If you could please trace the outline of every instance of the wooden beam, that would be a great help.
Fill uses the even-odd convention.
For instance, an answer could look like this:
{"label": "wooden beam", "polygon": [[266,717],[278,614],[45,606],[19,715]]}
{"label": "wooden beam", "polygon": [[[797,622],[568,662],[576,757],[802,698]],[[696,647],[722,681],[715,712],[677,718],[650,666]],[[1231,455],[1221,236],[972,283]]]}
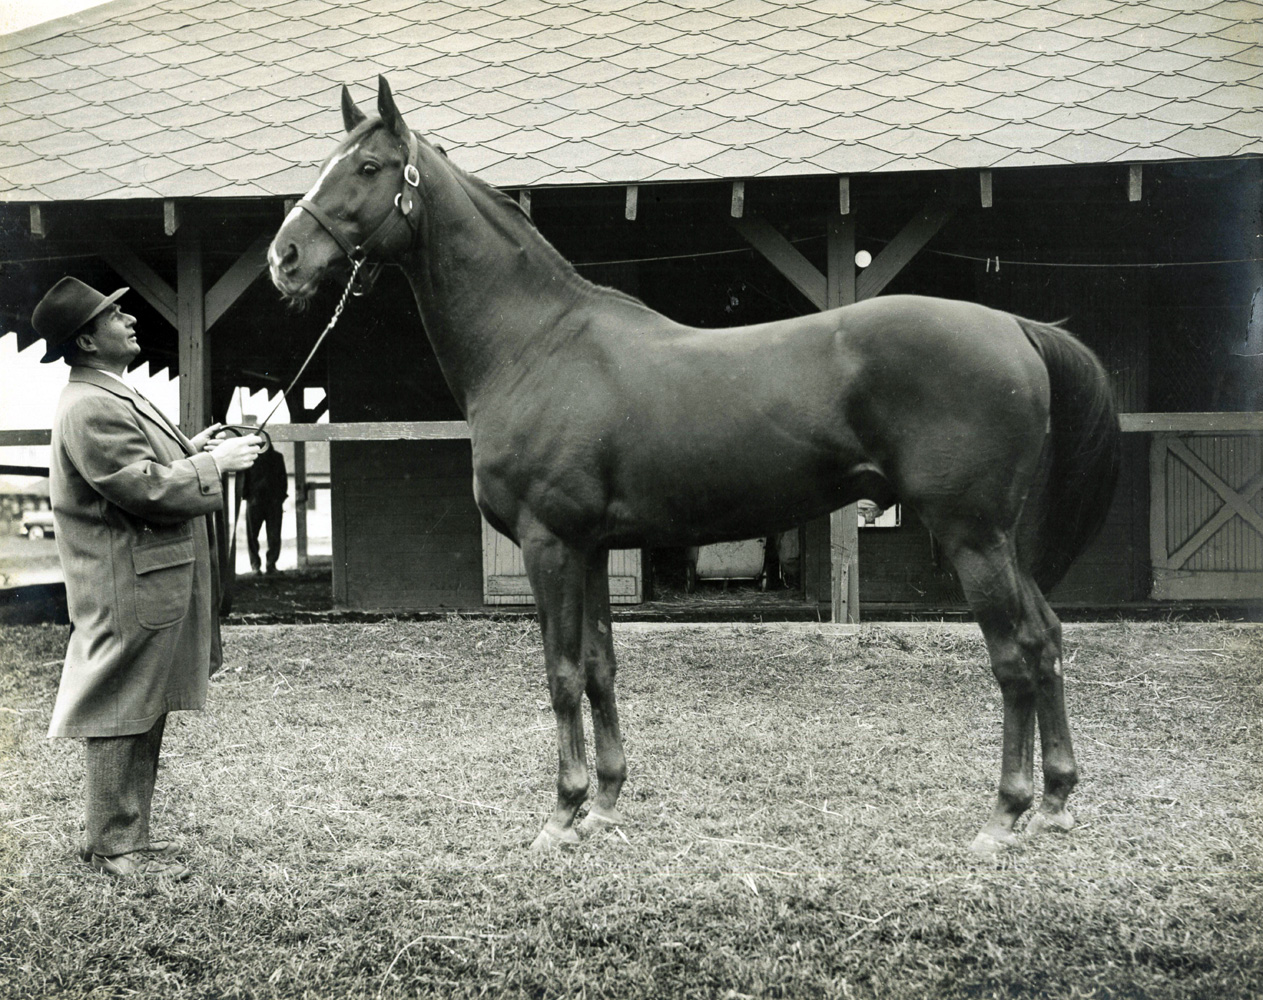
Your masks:
{"label": "wooden beam", "polygon": [[638,198],[638,185],[629,185],[626,187],[625,202],[625,218],[629,221],[633,221],[637,218]]}
{"label": "wooden beam", "polygon": [[132,288],[136,291],[175,328],[179,327],[177,312],[177,296],[175,290],[127,246],[120,243],[99,243],[94,250]]}
{"label": "wooden beam", "polygon": [[741,219],[744,215],[745,189],[745,182],[742,180],[733,181],[731,197],[730,212],[732,218]]}
{"label": "wooden beam", "polygon": [[858,280],[857,298],[862,300],[877,295],[917,254],[953,215],[956,209],[955,202],[944,197],[935,196],[926,205],[900,232],[862,273]]}
{"label": "wooden beam", "polygon": [[1141,200],[1143,191],[1143,167],[1139,164],[1133,164],[1129,166],[1128,181],[1128,199],[1132,202],[1137,202]]}
{"label": "wooden beam", "polygon": [[[469,440],[469,426],[463,421],[439,421],[435,422],[354,422],[319,424],[269,424],[268,433],[278,441]],[[1236,412],[1165,412],[1120,414],[1120,427],[1124,433],[1250,434],[1263,432],[1263,411]],[[21,446],[45,446],[51,443],[51,431],[47,429],[0,430],[0,447]]]}
{"label": "wooden beam", "polygon": [[180,416],[180,426],[186,435],[192,436],[208,426],[211,416],[211,380],[210,347],[206,333],[203,255],[200,236],[195,225],[187,224],[180,226],[177,236],[177,298]]}
{"label": "wooden beam", "polygon": [[46,235],[45,220],[41,205],[35,204],[29,205],[29,217],[31,236],[35,239],[43,239]]}
{"label": "wooden beam", "polygon": [[[859,623],[858,505],[849,505],[830,514],[831,619],[835,623]],[[827,309],[853,304],[857,299],[857,278],[855,260],[856,225],[854,215],[829,215],[827,226]]]}
{"label": "wooden beam", "polygon": [[820,310],[827,308],[827,283],[825,277],[783,236],[768,221],[758,218],[733,218],[730,223],[782,274]]}
{"label": "wooden beam", "polygon": [[992,173],[988,170],[984,170],[979,173],[981,207],[990,209],[993,205],[993,196]]}
{"label": "wooden beam", "polygon": [[1124,413],[1119,415],[1120,429],[1125,433],[1149,432],[1154,433],[1199,433],[1218,434],[1263,432],[1263,411],[1240,411],[1236,412],[1162,412]]}
{"label": "wooden beam", "polygon": [[296,556],[298,569],[303,570],[308,566],[307,486],[306,465],[306,442],[298,441],[293,443],[293,467],[295,500]]}
{"label": "wooden beam", "polygon": [[850,181],[849,175],[841,175],[839,179],[839,214],[844,215],[849,215],[851,210]]}
{"label": "wooden beam", "polygon": [[179,228],[181,219],[177,203],[173,199],[168,199],[163,201],[164,227],[164,232],[167,236],[171,236],[175,234]]}
{"label": "wooden beam", "polygon": [[258,237],[206,294],[205,309],[205,320],[207,329],[211,328],[267,267],[267,252],[272,236],[266,232]]}

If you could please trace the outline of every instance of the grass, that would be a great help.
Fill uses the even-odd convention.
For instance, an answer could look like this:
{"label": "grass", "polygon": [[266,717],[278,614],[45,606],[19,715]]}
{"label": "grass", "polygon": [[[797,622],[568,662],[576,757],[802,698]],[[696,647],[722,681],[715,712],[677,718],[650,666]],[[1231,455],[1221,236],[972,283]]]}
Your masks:
{"label": "grass", "polygon": [[80,750],[74,741],[44,739],[67,630],[33,625],[0,630],[0,996],[26,997],[283,998],[520,997],[1001,997],[1250,998],[1263,982],[1263,629],[1227,624],[1110,624],[1067,627],[1069,703],[1084,780],[1074,798],[1081,825],[1069,835],[1034,840],[992,862],[976,859],[964,849],[989,810],[999,763],[1000,702],[972,626],[870,626],[843,636],[809,628],[617,629],[622,715],[632,771],[622,800],[627,826],[565,853],[539,857],[526,850],[552,802],[556,747],[534,624],[453,619],[441,622],[227,628],[225,668],[213,682],[207,711],[171,717],[154,809],[156,832],[181,840],[195,879],[180,885],[118,883],[88,871],[71,856],[80,814]]}

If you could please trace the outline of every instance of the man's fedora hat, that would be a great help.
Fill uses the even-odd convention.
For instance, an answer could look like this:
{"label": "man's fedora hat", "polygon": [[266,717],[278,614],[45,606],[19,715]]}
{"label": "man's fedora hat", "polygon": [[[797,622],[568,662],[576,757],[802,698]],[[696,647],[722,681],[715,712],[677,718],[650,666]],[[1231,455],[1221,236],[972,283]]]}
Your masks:
{"label": "man's fedora hat", "polygon": [[47,350],[40,362],[46,363],[58,360],[63,354],[65,345],[81,328],[130,290],[124,286],[106,297],[82,281],[72,276],[65,276],[49,290],[36,307],[32,315],[32,326],[47,343]]}

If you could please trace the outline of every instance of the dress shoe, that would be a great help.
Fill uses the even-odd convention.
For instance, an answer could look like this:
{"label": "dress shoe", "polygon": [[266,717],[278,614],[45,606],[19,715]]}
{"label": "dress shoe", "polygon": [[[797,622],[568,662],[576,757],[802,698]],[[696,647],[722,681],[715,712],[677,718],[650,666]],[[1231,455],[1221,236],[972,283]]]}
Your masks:
{"label": "dress shoe", "polygon": [[90,865],[96,870],[118,877],[153,877],[168,878],[174,881],[181,881],[188,878],[191,874],[190,870],[181,863],[151,850],[139,850],[109,857],[96,854],[91,855]]}

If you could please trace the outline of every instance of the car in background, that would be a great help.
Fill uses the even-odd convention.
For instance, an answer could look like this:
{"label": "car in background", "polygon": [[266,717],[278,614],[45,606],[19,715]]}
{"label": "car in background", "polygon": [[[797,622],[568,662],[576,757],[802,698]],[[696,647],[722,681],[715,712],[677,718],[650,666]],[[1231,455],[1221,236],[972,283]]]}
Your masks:
{"label": "car in background", "polygon": [[34,510],[22,512],[21,520],[21,532],[26,538],[34,539],[53,538],[55,533],[54,529],[53,514],[51,510]]}

